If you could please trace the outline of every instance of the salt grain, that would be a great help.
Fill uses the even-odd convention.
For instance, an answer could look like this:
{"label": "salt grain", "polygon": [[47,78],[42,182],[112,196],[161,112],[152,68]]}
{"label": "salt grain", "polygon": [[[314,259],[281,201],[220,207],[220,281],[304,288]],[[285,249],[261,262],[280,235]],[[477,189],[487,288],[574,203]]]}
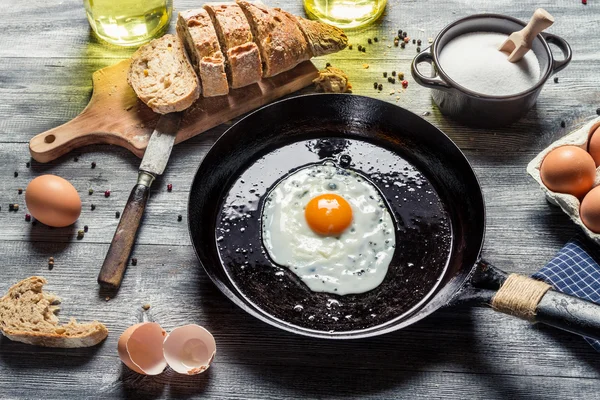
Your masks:
{"label": "salt grain", "polygon": [[442,49],[439,62],[442,69],[452,80],[468,89],[482,94],[496,96],[512,95],[528,90],[538,82],[540,73],[539,63],[534,53],[530,51],[518,63],[512,63],[508,61],[506,53],[501,52],[497,49],[507,37],[507,35],[491,32],[474,32],[462,35],[452,40]]}

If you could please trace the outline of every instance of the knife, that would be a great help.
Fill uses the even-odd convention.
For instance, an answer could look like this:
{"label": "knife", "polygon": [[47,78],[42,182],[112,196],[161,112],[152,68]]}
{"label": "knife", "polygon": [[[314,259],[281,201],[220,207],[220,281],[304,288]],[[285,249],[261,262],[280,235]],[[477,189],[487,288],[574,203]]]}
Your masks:
{"label": "knife", "polygon": [[98,277],[98,283],[108,289],[118,289],[121,283],[135,239],[148,199],[151,185],[157,176],[162,175],[167,165],[181,120],[183,112],[165,114],[161,116],[146,148],[139,170],[137,183],[132,190],[121,217]]}

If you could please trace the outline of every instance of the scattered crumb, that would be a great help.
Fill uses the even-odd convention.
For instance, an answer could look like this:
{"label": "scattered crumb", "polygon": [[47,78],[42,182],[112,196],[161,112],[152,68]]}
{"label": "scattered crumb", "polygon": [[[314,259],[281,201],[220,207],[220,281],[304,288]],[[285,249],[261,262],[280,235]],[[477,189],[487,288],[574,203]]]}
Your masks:
{"label": "scattered crumb", "polygon": [[151,305],[147,303],[142,306],[142,307],[145,311],[149,310],[151,306],[149,306]]}
{"label": "scattered crumb", "polygon": [[395,94],[395,90],[391,90],[389,94],[391,95]]}
{"label": "scattered crumb", "polygon": [[429,44],[433,43],[433,38],[429,37],[428,39],[428,43],[431,43]]}
{"label": "scattered crumb", "polygon": [[107,296],[106,298],[105,296],[105,300],[107,303],[110,299],[111,298]]}
{"label": "scattered crumb", "polygon": [[125,111],[128,111],[132,109],[133,107],[133,105],[131,105],[127,107],[126,106]]}
{"label": "scattered crumb", "polygon": [[367,63],[363,64],[363,68],[366,69],[370,68],[369,67],[369,64],[365,64]]}
{"label": "scattered crumb", "polygon": [[319,76],[313,80],[313,82],[318,90],[327,93],[344,93],[349,92],[352,87],[346,74],[340,69],[333,67],[327,67],[326,69],[319,71]]}

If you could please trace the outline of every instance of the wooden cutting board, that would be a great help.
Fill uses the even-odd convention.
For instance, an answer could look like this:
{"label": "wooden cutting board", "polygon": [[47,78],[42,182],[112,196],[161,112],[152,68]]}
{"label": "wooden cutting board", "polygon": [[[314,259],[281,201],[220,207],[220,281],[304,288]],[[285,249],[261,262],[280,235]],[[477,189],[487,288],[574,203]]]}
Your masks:
{"label": "wooden cutting board", "polygon": [[[36,161],[44,163],[51,161],[72,150],[89,144],[114,144],[128,149],[138,156],[142,157],[159,116],[139,100],[127,82],[126,77],[130,62],[129,59],[96,71],[93,75],[93,94],[87,107],[74,119],[62,125],[37,135],[29,141],[30,154]],[[175,143],[181,142],[223,123],[309,85],[318,74],[318,70],[309,60],[291,70],[247,87],[233,90],[226,96],[207,98],[202,97],[185,112]]]}

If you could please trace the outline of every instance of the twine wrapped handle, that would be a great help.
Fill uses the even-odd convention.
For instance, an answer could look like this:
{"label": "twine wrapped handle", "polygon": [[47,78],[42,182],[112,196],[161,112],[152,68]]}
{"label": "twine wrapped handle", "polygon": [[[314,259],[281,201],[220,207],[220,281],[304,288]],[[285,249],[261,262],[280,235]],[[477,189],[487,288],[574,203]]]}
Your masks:
{"label": "twine wrapped handle", "polygon": [[530,321],[534,323],[537,312],[537,308],[539,303],[551,286],[541,281],[536,280],[520,274],[510,274],[504,283],[492,299],[491,305],[494,310]]}

